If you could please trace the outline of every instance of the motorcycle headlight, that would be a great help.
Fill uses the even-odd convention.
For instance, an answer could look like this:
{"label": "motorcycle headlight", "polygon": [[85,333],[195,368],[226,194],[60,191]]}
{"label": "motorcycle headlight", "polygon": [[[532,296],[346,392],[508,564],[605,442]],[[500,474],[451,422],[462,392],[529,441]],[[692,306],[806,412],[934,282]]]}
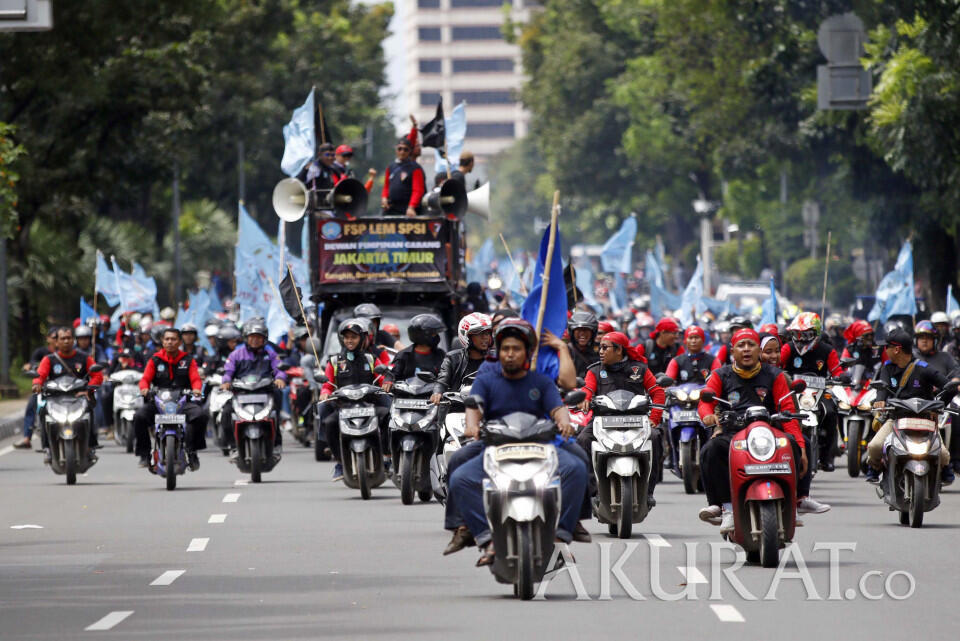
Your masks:
{"label": "motorcycle headlight", "polygon": [[67,419],[68,422],[75,422],[81,419],[81,418],[85,412],[85,408],[82,404],[78,404],[77,406],[73,408],[68,412]]}
{"label": "motorcycle headlight", "polygon": [[674,397],[680,402],[684,402],[688,399],[688,395],[685,391],[680,389],[673,390]]}
{"label": "motorcycle headlight", "polygon": [[272,400],[271,400],[258,411],[254,411],[256,410],[256,406],[250,406],[251,410],[254,410],[253,416],[253,420],[260,421],[266,419],[270,413],[273,407]]}
{"label": "motorcycle headlight", "polygon": [[851,409],[850,405],[846,402],[842,400],[838,402],[838,406],[840,410],[845,410],[843,411],[849,410]]}
{"label": "motorcycle headlight", "polygon": [[547,485],[557,469],[558,463],[556,448],[549,447],[546,458],[517,461],[496,462],[496,448],[487,448],[484,453],[483,465],[485,473],[499,489],[508,489],[512,483],[526,483],[531,481],[537,486],[543,487]]}
{"label": "motorcycle headlight", "polygon": [[364,395],[364,391],[360,389],[352,389],[350,390],[344,390],[343,394],[350,400],[357,401],[361,399]]}
{"label": "motorcycle headlight", "polygon": [[876,397],[876,390],[871,389],[865,394],[858,405],[858,409],[862,411],[871,411],[872,404]]}
{"label": "motorcycle headlight", "polygon": [[697,390],[693,390],[688,396],[689,401],[698,402],[700,398],[700,391],[698,388]]}
{"label": "motorcycle headlight", "polygon": [[807,394],[803,394],[799,400],[799,404],[802,409],[809,410],[815,410],[817,404],[815,399],[813,395]]}
{"label": "motorcycle headlight", "polygon": [[178,409],[178,404],[173,401],[168,401],[163,404],[163,414],[176,414]]}
{"label": "motorcycle headlight", "polygon": [[433,423],[436,418],[437,409],[433,408],[434,409],[430,409],[422,419],[418,421],[418,426],[421,430],[426,429]]}
{"label": "motorcycle headlight", "polygon": [[637,448],[650,437],[650,426],[647,421],[643,426],[634,429],[620,430],[607,430],[602,427],[602,421],[595,421],[594,426],[594,436],[600,441],[603,446],[609,450],[613,450],[635,443]]}
{"label": "motorcycle headlight", "polygon": [[765,461],[771,458],[776,450],[776,440],[773,433],[769,428],[763,427],[757,427],[749,432],[747,439],[747,444],[748,450],[752,457],[761,461]]}
{"label": "motorcycle headlight", "polygon": [[904,433],[903,439],[907,452],[912,455],[925,455],[929,453],[930,447],[930,439],[926,437],[917,437],[905,434]]}
{"label": "motorcycle headlight", "polygon": [[235,404],[234,409],[238,417],[244,420],[248,421],[257,420],[254,415],[255,406],[250,405],[244,406],[239,404]]}

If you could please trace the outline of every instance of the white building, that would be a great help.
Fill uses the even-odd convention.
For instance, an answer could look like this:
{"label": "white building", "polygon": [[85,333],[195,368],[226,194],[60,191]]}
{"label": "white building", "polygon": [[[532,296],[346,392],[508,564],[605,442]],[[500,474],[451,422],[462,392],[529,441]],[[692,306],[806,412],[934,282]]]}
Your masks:
{"label": "white building", "polygon": [[[402,29],[406,60],[404,97],[409,113],[415,114],[422,125],[434,117],[437,103],[442,96],[446,116],[461,100],[467,103],[467,128],[465,148],[473,152],[481,165],[484,158],[498,152],[526,134],[529,115],[522,107],[517,94],[524,80],[519,46],[506,43],[502,34],[504,0],[404,0]],[[514,0],[512,4],[512,19],[523,22],[528,19],[531,0]],[[425,167],[432,166],[433,154],[427,153],[420,158]]]}

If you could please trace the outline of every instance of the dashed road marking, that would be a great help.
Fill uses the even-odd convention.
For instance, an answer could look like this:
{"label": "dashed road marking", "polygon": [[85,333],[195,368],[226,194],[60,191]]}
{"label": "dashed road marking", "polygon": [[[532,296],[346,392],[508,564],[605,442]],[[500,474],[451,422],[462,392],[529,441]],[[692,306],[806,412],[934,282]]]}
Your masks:
{"label": "dashed road marking", "polygon": [[11,452],[13,452],[15,448],[11,445],[1,448],[0,449],[0,456],[3,456],[10,453]]}
{"label": "dashed road marking", "polygon": [[645,534],[644,537],[648,540],[649,545],[657,547],[672,547],[670,543],[665,539],[661,536],[657,534]]}
{"label": "dashed road marking", "polygon": [[237,503],[241,495],[240,493],[229,493],[224,496],[222,503]]}
{"label": "dashed road marking", "polygon": [[706,578],[698,568],[694,567],[678,566],[678,569],[685,578],[688,584],[707,584],[708,582]]}
{"label": "dashed road marking", "polygon": [[197,552],[204,551],[210,539],[208,537],[204,538],[196,538],[192,539],[186,551],[189,552]]}
{"label": "dashed road marking", "polygon": [[234,480],[234,486],[247,486],[249,483],[249,481],[245,479]]}
{"label": "dashed road marking", "polygon": [[113,611],[108,614],[96,622],[90,625],[85,628],[86,631],[98,631],[109,630],[121,622],[134,613],[134,611]]}
{"label": "dashed road marking", "polygon": [[185,573],[185,570],[168,570],[162,574],[149,584],[152,586],[166,586],[170,585],[178,578]]}
{"label": "dashed road marking", "polygon": [[224,523],[224,522],[228,514],[213,514],[209,517],[208,522],[210,524],[217,524]]}
{"label": "dashed road marking", "polygon": [[740,613],[733,605],[725,604],[713,604],[710,607],[721,622],[745,622],[744,618]]}

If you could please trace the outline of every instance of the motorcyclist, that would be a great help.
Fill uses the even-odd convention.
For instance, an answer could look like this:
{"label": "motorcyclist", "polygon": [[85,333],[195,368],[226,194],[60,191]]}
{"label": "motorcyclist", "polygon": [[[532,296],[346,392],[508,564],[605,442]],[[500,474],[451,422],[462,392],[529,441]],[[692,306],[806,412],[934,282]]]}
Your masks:
{"label": "motorcyclist", "polygon": [[753,329],[753,322],[748,318],[744,316],[735,316],[728,321],[719,325],[718,329],[720,340],[723,343],[716,355],[719,361],[723,364],[729,364],[733,362],[731,340],[734,333],[743,328]]}
{"label": "motorcyclist", "polygon": [[665,373],[677,383],[705,383],[711,372],[722,365],[721,361],[704,349],[704,345],[706,337],[704,330],[697,326],[690,326],[684,332],[684,345],[685,351],[671,359],[667,366]]}
{"label": "motorcyclist", "polygon": [[951,340],[947,342],[942,349],[960,362],[960,315],[956,315],[952,321],[951,326]]}
{"label": "motorcyclist", "polygon": [[874,343],[874,328],[865,320],[856,320],[848,326],[844,332],[846,344],[841,356],[841,360],[855,359],[857,364],[863,365],[867,371],[872,373],[877,364],[887,360],[884,348]]}
{"label": "motorcyclist", "polygon": [[182,342],[181,350],[192,356],[198,362],[198,366],[203,365],[208,357],[207,349],[198,342],[198,329],[195,324],[188,322],[183,324],[180,331]]}
{"label": "motorcyclist", "polygon": [[[951,379],[922,360],[916,358],[911,348],[913,341],[909,331],[897,328],[889,332],[886,339],[886,348],[889,359],[880,369],[878,380],[884,383],[884,387],[879,388],[873,406],[875,410],[883,408],[890,397],[903,399],[916,398],[932,399],[937,389],[943,389],[950,380],[960,381],[957,377]],[[893,419],[887,419],[867,445],[867,459],[868,467],[865,481],[872,483],[879,483],[881,462],[884,442],[893,429]],[[940,448],[940,463],[942,467],[942,479],[945,484],[953,483],[955,475],[950,465],[950,454],[946,448]]]}
{"label": "motorcyclist", "polygon": [[824,325],[824,340],[829,343],[839,354],[843,351],[846,346],[846,340],[844,336],[844,325],[843,318],[840,314],[834,313],[828,316]]}
{"label": "motorcyclist", "polygon": [[[500,370],[477,378],[471,391],[482,400],[484,420],[494,420],[514,412],[523,412],[555,420],[563,439],[573,436],[574,430],[554,382],[544,375],[529,369],[530,359],[538,343],[535,329],[527,321],[510,319],[499,324],[494,336]],[[450,474],[450,494],[481,551],[477,566],[492,565],[495,553],[491,544],[491,535],[483,506],[482,485],[484,477],[482,446],[477,453]],[[586,495],[587,480],[586,453],[573,454],[570,448],[577,445],[561,445],[557,450],[562,498],[557,538],[568,543],[572,540]],[[482,411],[468,408],[464,438],[470,439],[478,437]]]}
{"label": "motorcyclist", "polygon": [[[792,394],[784,372],[773,366],[760,361],[760,337],[753,329],[743,328],[734,333],[731,340],[734,363],[723,366],[712,373],[706,384],[706,389],[712,391],[716,397],[733,403],[733,410],[742,411],[752,406],[763,405],[770,413],[795,411]],[[701,480],[705,490],[708,506],[699,511],[700,520],[719,525],[723,533],[734,531],[734,525],[730,489],[729,450],[733,435],[740,430],[733,426],[719,426],[715,410],[717,403],[700,400],[698,410],[704,425],[713,429],[713,435],[701,449]],[[783,422],[783,429],[794,438],[796,456],[800,461],[798,473],[801,477],[807,472],[808,462],[804,439],[799,426],[795,420]]]}
{"label": "motorcyclist", "polygon": [[[372,334],[370,337],[370,347],[382,348],[383,347],[394,348],[396,341],[393,336],[381,329],[382,313],[378,306],[372,303],[363,303],[354,307],[353,314],[355,318],[366,318],[370,320],[372,324]],[[373,356],[379,358],[379,353]]]}
{"label": "motorcyclist", "polygon": [[[648,396],[653,404],[662,406],[665,400],[665,392],[658,384],[652,371],[638,358],[639,354],[637,348],[629,346],[629,339],[622,332],[611,332],[601,336],[600,343],[601,361],[589,367],[582,390],[588,396],[580,405],[581,410],[586,411],[590,410],[590,402],[594,396],[606,394],[616,390],[626,390],[634,393]],[[661,421],[663,410],[655,407],[650,412],[650,419],[654,426],[651,436],[652,458],[655,466],[651,473],[647,490],[647,502],[650,507],[655,506],[654,491],[662,472],[656,463],[663,460],[663,436],[661,430],[657,429]],[[586,452],[591,452],[591,444],[594,439],[592,424],[583,429],[577,437],[577,443]]]}
{"label": "motorcyclist", "polygon": [[937,350],[937,345],[940,338],[938,333],[931,321],[921,321],[916,324],[914,332],[915,339],[914,358],[925,361],[932,369],[949,378],[960,375],[960,364],[947,352]]}
{"label": "motorcyclist", "polygon": [[390,374],[386,376],[382,386],[385,391],[389,392],[395,380],[404,380],[414,376],[420,372],[429,372],[437,375],[444,359],[444,351],[439,348],[440,338],[440,333],[445,330],[445,326],[441,319],[432,314],[418,314],[412,318],[408,327],[408,335],[411,345],[396,353],[392,365]]}
{"label": "motorcyclist", "polygon": [[598,328],[598,318],[592,311],[574,311],[567,323],[570,337],[570,341],[567,346],[575,367],[577,377],[584,378],[589,367],[600,360],[600,355],[596,347]]}
{"label": "motorcyclist", "polygon": [[[244,343],[236,348],[226,360],[220,388],[228,391],[232,386],[233,380],[252,375],[263,377],[271,376],[274,381],[273,398],[274,406],[278,411],[282,404],[282,391],[286,385],[286,375],[280,368],[280,360],[275,350],[267,344],[268,331],[265,322],[258,317],[247,321],[243,328]],[[234,451],[231,456],[236,456],[233,423],[233,399],[226,402],[221,413],[221,424],[223,431]],[[276,428],[273,451],[275,459],[282,455],[282,430]]]}
{"label": "motorcyclist", "polygon": [[936,345],[935,349],[942,350],[950,339],[951,324],[950,319],[946,313],[942,311],[935,311],[931,316],[929,321],[932,325],[936,333]]}
{"label": "motorcyclist", "polygon": [[[831,346],[821,341],[821,325],[819,315],[813,312],[801,312],[786,329],[790,339],[781,349],[781,360],[784,370],[790,375],[805,374],[823,377],[838,377],[844,375],[836,350]],[[818,458],[820,470],[834,471],[835,448],[838,436],[838,409],[834,400],[824,395],[820,402],[825,410],[819,427],[826,432],[826,436],[820,444],[820,453],[811,453]],[[811,465],[815,465],[818,461],[811,461]]]}
{"label": "motorcyclist", "polygon": [[[17,449],[30,449],[35,420],[37,411],[38,399],[37,394],[32,393],[25,408],[22,431],[23,438],[12,445]],[[44,357],[55,352],[57,347],[57,328],[55,327],[47,331],[46,345],[35,349],[32,353],[30,361],[23,365],[23,370],[28,371],[36,369]]]}
{"label": "motorcyclist", "polygon": [[122,370],[136,370],[142,372],[144,368],[144,364],[137,353],[132,348],[124,348],[117,352],[107,367],[103,383],[98,390],[97,395],[98,404],[102,407],[103,423],[109,430],[113,429],[114,414],[113,393],[115,385],[108,379],[110,375]]}
{"label": "motorcyclist", "polygon": [[97,363],[107,363],[108,360],[103,349],[93,341],[94,335],[93,331],[88,325],[80,325],[74,330],[76,343],[76,347],[79,351],[92,356]]}
{"label": "motorcyclist", "polygon": [[781,343],[778,335],[764,332],[759,333],[761,351],[760,356],[761,363],[762,362],[778,368],[781,368]]}
{"label": "motorcyclist", "polygon": [[[327,381],[322,386],[319,398],[320,404],[318,419],[326,435],[326,441],[336,461],[332,481],[343,480],[340,446],[339,418],[337,409],[333,403],[326,403],[332,393],[338,388],[350,385],[374,384],[383,379],[373,371],[380,365],[388,365],[387,359],[377,360],[367,350],[369,338],[369,324],[366,318],[351,318],[342,321],[338,329],[341,350],[339,354],[331,358],[326,365],[325,374]],[[389,419],[390,401],[388,395],[380,395],[375,398],[376,410],[382,439],[385,444]]]}
{"label": "motorcyclist", "polygon": [[665,372],[670,361],[678,355],[684,353],[684,348],[677,341],[680,330],[679,324],[672,318],[666,317],[659,320],[649,338],[644,342],[639,354],[645,358],[648,367],[654,375]]}
{"label": "motorcyclist", "polygon": [[440,366],[431,401],[436,404],[441,402],[443,393],[460,388],[464,379],[477,371],[486,358],[492,341],[493,329],[491,318],[486,314],[475,312],[463,317],[458,324],[458,337],[464,348],[447,351]]}
{"label": "motorcyclist", "polygon": [[217,336],[217,351],[210,359],[211,370],[216,371],[224,366],[229,356],[236,348],[241,338],[241,333],[233,323],[227,323],[218,329]]}
{"label": "motorcyclist", "polygon": [[[57,331],[56,351],[43,357],[37,369],[38,376],[32,380],[32,394],[40,394],[46,380],[54,380],[64,376],[83,378],[87,377],[90,369],[96,364],[93,357],[76,349],[74,331],[71,326],[62,326]],[[103,382],[103,372],[89,373],[88,390],[77,392],[76,397],[87,397],[89,411],[93,412],[95,404],[94,392]],[[97,459],[94,449],[98,447],[97,428],[90,430],[88,445],[89,460],[94,463]],[[44,463],[48,465],[51,461],[48,438],[45,429],[41,429]],[[41,428],[44,424],[45,414],[44,408],[41,407],[38,412]]]}

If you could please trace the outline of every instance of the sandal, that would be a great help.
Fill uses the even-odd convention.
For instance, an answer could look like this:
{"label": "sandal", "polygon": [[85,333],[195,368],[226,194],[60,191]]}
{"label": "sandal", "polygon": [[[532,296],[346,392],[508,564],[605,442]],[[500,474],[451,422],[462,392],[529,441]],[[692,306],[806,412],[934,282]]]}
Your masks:
{"label": "sandal", "polygon": [[476,567],[481,567],[488,566],[493,564],[495,559],[495,552],[492,545],[489,545],[485,547],[483,552],[476,563]]}

